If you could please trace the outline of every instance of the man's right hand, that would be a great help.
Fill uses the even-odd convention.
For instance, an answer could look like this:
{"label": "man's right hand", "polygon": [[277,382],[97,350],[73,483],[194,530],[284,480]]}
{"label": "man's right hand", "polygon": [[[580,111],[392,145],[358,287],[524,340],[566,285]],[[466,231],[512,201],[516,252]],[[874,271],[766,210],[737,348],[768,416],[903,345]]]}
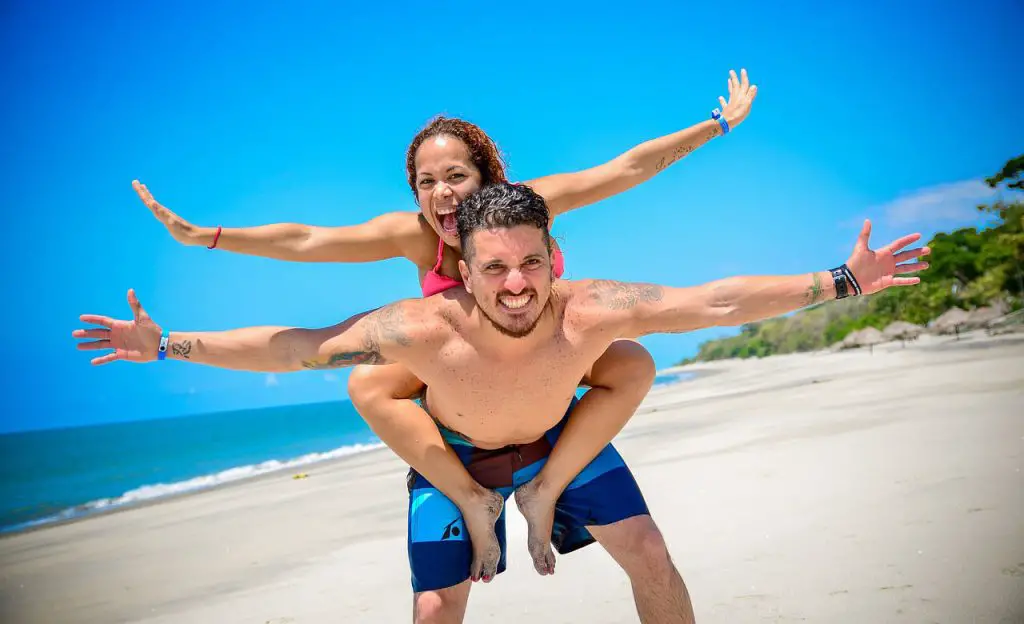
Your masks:
{"label": "man's right hand", "polygon": [[91,360],[92,365],[100,365],[119,360],[133,362],[148,362],[156,360],[162,330],[149,316],[142,307],[131,288],[126,295],[134,317],[131,321],[117,320],[104,316],[86,314],[79,317],[82,322],[100,326],[91,328],[75,330],[72,334],[74,338],[92,340],[88,342],[77,342],[78,350],[103,350],[114,349],[113,353],[104,354]]}
{"label": "man's right hand", "polygon": [[207,244],[200,240],[201,228],[185,220],[178,215],[155,200],[145,185],[134,179],[132,185],[139,197],[152,213],[164,226],[175,240],[182,244],[191,246]]}

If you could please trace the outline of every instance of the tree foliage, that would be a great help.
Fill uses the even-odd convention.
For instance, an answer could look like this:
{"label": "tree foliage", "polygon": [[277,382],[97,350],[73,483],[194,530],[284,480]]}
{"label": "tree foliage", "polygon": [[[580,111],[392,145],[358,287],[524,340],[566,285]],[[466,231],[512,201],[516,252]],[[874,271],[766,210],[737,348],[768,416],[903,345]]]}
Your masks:
{"label": "tree foliage", "polygon": [[[979,206],[979,210],[992,216],[993,224],[980,230],[973,227],[936,234],[928,244],[932,251],[928,259],[931,268],[921,274],[922,284],[911,288],[892,288],[867,298],[854,298],[820,305],[789,315],[743,326],[738,335],[701,344],[697,355],[682,362],[755,357],[821,349],[841,340],[852,332],[869,326],[880,329],[897,320],[924,325],[955,305],[967,309],[990,304],[994,300],[1002,300],[1015,309],[1020,307],[1024,292],[1024,202],[1017,199],[1010,202],[999,200],[989,205]],[[991,186],[1017,190],[1024,186],[1024,155],[1008,161],[1000,172],[985,181]]]}

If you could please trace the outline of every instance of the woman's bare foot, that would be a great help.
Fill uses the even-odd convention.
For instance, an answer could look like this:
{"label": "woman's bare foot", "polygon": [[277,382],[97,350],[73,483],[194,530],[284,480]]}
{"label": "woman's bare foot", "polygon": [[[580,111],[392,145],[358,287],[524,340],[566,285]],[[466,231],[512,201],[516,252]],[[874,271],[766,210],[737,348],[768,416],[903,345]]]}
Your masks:
{"label": "woman's bare foot", "polygon": [[460,510],[473,547],[473,560],[471,566],[471,577],[473,581],[482,580],[487,583],[495,576],[501,553],[495,530],[495,525],[503,509],[504,499],[501,494],[493,490],[482,489],[479,495],[474,497],[473,501]]}
{"label": "woman's bare foot", "polygon": [[528,549],[537,572],[542,575],[554,574],[555,556],[550,545],[552,534],[556,498],[546,494],[539,481],[535,479],[517,488],[515,494],[516,503],[527,522],[528,530]]}

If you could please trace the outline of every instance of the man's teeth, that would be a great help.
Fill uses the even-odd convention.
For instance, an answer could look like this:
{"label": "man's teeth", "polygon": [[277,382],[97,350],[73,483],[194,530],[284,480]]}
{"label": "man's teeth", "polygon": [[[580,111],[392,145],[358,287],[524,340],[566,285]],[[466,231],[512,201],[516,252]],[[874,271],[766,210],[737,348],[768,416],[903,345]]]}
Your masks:
{"label": "man's teeth", "polygon": [[518,309],[524,307],[529,302],[531,295],[522,295],[524,296],[512,297],[502,297],[500,300],[503,305],[511,309]]}

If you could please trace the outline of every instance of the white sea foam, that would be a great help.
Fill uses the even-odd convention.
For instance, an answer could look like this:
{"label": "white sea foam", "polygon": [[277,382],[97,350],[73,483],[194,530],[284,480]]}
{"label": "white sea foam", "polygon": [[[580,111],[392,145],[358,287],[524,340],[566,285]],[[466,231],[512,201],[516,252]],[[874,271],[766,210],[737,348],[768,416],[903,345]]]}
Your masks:
{"label": "white sea foam", "polygon": [[384,444],[378,442],[343,446],[323,453],[312,453],[284,461],[272,460],[256,464],[234,467],[214,474],[204,475],[183,481],[168,483],[160,483],[141,486],[114,498],[103,498],[70,508],[49,516],[14,526],[2,528],[2,532],[9,532],[80,517],[100,511],[141,502],[210,488],[215,486],[272,472],[291,469],[337,458],[383,448]]}

